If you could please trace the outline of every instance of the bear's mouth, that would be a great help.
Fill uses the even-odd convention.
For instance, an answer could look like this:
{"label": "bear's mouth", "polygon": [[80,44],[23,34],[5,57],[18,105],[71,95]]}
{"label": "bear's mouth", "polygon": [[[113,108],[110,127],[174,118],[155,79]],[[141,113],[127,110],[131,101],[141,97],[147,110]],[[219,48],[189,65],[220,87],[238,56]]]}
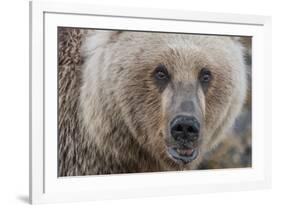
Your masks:
{"label": "bear's mouth", "polygon": [[197,158],[199,152],[198,152],[197,148],[182,148],[172,147],[168,147],[168,154],[174,161],[179,162],[179,161],[185,164],[189,163]]}

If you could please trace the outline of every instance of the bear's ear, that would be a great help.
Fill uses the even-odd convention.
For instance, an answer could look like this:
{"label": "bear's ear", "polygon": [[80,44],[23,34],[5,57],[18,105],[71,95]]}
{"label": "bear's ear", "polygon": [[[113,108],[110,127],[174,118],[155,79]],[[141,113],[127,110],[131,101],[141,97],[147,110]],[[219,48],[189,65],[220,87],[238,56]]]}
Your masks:
{"label": "bear's ear", "polygon": [[236,43],[243,48],[244,55],[250,55],[251,57],[252,49],[252,37],[231,37],[232,40]]}
{"label": "bear's ear", "polygon": [[235,44],[239,46],[242,51],[244,55],[244,56],[248,57],[246,56],[251,56],[252,50],[252,37],[231,37],[232,41],[233,40]]}
{"label": "bear's ear", "polygon": [[232,41],[240,46],[242,46],[244,49],[244,46],[242,42],[243,40],[244,39],[238,36],[232,36],[234,37],[230,37]]}
{"label": "bear's ear", "polygon": [[[244,64],[245,64],[247,70],[246,70],[248,81],[248,88],[250,88],[251,87],[252,69],[252,37],[231,37],[231,38],[240,48],[242,52],[244,60]],[[250,90],[248,89],[248,96],[250,96]]]}
{"label": "bear's ear", "polygon": [[117,41],[122,31],[116,31],[98,30],[91,30],[86,34],[81,47],[81,50],[84,56],[88,56],[98,48],[99,48],[111,42],[113,42]]}
{"label": "bear's ear", "polygon": [[239,44],[241,45],[246,49],[251,49],[251,44],[252,38],[250,37],[240,37],[234,36],[236,37],[231,37],[231,38],[234,42]]}

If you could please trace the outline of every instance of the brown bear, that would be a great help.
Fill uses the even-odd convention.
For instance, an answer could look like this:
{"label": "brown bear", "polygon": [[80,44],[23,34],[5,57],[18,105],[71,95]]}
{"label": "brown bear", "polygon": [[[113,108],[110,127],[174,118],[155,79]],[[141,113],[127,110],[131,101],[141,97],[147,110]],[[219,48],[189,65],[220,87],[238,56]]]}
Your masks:
{"label": "brown bear", "polygon": [[[59,67],[59,148],[58,159],[60,176],[107,174],[147,172],[195,169],[209,150],[213,148],[223,140],[226,132],[230,127],[239,113],[244,102],[247,88],[246,69],[243,57],[244,49],[236,37],[166,33],[119,31],[89,31],[86,36],[81,30],[76,30],[81,48],[81,52],[76,48],[71,51],[71,45],[64,41],[60,42],[59,48],[69,45],[71,54],[68,59],[63,58],[64,66]],[[62,32],[60,38],[66,34]],[[65,55],[62,51],[58,55]]]}

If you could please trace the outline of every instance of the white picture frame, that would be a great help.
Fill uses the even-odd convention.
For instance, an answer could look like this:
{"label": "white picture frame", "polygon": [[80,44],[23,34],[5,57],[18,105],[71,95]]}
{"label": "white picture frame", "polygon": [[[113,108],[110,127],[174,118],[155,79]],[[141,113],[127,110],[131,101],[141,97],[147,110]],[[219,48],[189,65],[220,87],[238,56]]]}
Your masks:
{"label": "white picture frame", "polygon": [[[181,10],[172,10],[125,8],[92,5],[92,4],[35,1],[30,3],[30,128],[30,203],[39,204],[55,202],[69,202],[91,200],[152,196],[171,195],[225,191],[233,191],[266,188],[271,187],[271,83],[270,79],[271,73],[271,17],[262,16],[212,13],[202,12],[193,12]],[[253,110],[253,122],[252,126],[253,140],[253,162],[251,168],[218,170],[173,172],[98,176],[75,177],[57,178],[57,130],[56,126],[57,114],[57,80],[57,26],[74,27],[156,31],[169,31],[178,32],[253,36],[252,58],[253,64],[252,84]]]}

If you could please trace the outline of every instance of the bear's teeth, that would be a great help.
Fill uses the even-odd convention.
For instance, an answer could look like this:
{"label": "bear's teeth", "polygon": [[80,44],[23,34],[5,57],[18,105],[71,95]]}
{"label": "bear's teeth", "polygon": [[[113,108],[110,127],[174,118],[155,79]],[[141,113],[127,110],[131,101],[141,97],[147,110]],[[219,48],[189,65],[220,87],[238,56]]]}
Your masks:
{"label": "bear's teeth", "polygon": [[191,148],[187,149],[177,149],[177,151],[180,155],[184,155],[188,156],[192,155],[192,154],[194,150]]}

